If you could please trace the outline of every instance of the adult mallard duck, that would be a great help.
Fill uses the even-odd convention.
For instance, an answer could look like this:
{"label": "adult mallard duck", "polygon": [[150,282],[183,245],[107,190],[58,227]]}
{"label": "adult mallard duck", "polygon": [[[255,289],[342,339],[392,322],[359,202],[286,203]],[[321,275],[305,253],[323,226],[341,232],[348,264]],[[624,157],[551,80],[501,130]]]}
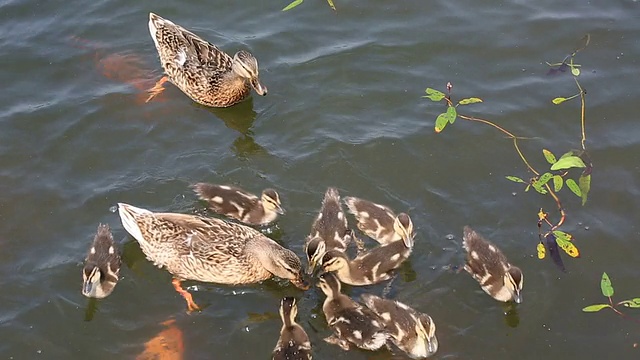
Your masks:
{"label": "adult mallard duck", "polygon": [[267,88],[260,83],[258,75],[258,63],[254,56],[248,52],[243,50],[237,52],[233,58],[215,46],[182,27],[153,13],[149,13],[149,30],[154,42],[166,75],[150,90],[148,101],[164,90],[162,84],[169,80],[193,100],[203,105],[214,107],[227,107],[235,104],[248,97],[252,88],[260,95],[267,95]]}
{"label": "adult mallard duck", "polygon": [[121,265],[121,259],[119,251],[115,243],[108,224],[100,224],[97,229],[92,245],[86,258],[83,270],[83,279],[82,294],[87,297],[96,298],[104,298],[111,294],[119,279],[119,273]]}
{"label": "adult mallard duck", "polygon": [[346,251],[348,245],[351,240],[351,232],[348,228],[347,219],[341,205],[339,194],[337,188],[328,188],[323,199],[321,208],[317,217],[312,225],[311,233],[307,238],[304,249],[307,256],[308,264],[307,272],[312,273],[326,251],[333,249],[343,252]]}
{"label": "adult mallard duck", "polygon": [[309,287],[303,279],[303,272],[300,260],[292,251],[281,246],[258,231],[247,226],[218,219],[177,213],[156,213],[119,202],[118,208],[121,221],[125,229],[136,239],[147,258],[159,267],[164,267],[174,276],[173,284],[177,292],[185,298],[190,311],[200,309],[193,301],[190,293],[183,289],[180,284],[181,279],[234,285],[255,283],[275,276],[289,280],[298,287],[305,289]]}
{"label": "adult mallard duck", "polygon": [[408,245],[402,240],[395,241],[385,245],[380,245],[369,250],[358,254],[354,259],[350,260],[344,252],[335,250],[330,250],[325,253],[322,258],[322,267],[325,272],[334,272],[341,282],[355,286],[372,285],[393,278],[393,271],[397,268],[410,256],[413,246],[413,238],[409,236],[406,240]]}
{"label": "adult mallard duck", "polygon": [[308,336],[303,328],[295,320],[297,313],[297,306],[295,298],[291,297],[286,297],[281,300],[280,314],[283,324],[280,333],[280,337],[276,346],[273,351],[273,360],[312,360],[311,349],[311,344]]}
{"label": "adult mallard duck", "polygon": [[360,296],[365,305],[374,312],[381,317],[386,330],[389,332],[391,341],[401,350],[413,359],[421,359],[434,355],[438,348],[438,341],[435,334],[436,329],[435,324],[430,316],[426,314],[418,312],[410,307],[398,301],[386,299],[370,294],[364,294]]}
{"label": "adult mallard duck", "polygon": [[272,189],[265,189],[262,193],[260,198],[237,187],[204,183],[197,183],[192,187],[200,199],[206,201],[211,209],[216,213],[230,217],[249,225],[264,225],[273,222],[277,218],[278,214],[284,214],[278,193]]}
{"label": "adult mallard duck", "polygon": [[382,244],[387,244],[399,240],[403,240],[408,244],[409,239],[415,237],[412,220],[406,213],[401,213],[397,215],[389,208],[383,205],[377,204],[370,201],[354,197],[346,197],[344,200],[349,210],[356,218],[358,222],[358,228],[368,236]]}
{"label": "adult mallard duck", "polygon": [[367,350],[376,350],[385,345],[388,338],[388,334],[383,325],[382,320],[378,315],[368,308],[364,307],[347,296],[341,293],[341,283],[332,273],[325,273],[320,275],[318,285],[325,294],[327,296],[323,304],[323,309],[328,325],[333,329],[334,334],[324,339],[327,343],[339,345],[344,350],[349,350],[352,344],[360,348]]}
{"label": "adult mallard duck", "polygon": [[467,253],[466,262],[464,268],[473,278],[479,282],[482,289],[488,294],[498,301],[506,302],[512,300],[518,303],[522,302],[523,275],[521,270],[517,267],[510,264],[504,254],[493,244],[482,237],[468,226],[465,226],[463,236],[463,246]]}

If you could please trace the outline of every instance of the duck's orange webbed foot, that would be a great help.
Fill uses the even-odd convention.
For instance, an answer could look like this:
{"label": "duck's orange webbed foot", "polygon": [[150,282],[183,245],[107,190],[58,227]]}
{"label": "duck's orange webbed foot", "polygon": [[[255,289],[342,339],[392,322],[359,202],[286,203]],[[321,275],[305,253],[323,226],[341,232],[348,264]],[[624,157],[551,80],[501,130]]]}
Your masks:
{"label": "duck's orange webbed foot", "polygon": [[188,312],[199,311],[200,311],[200,307],[193,301],[192,296],[188,291],[184,290],[181,286],[180,280],[173,278],[172,283],[176,291],[184,298],[187,303],[188,308]]}
{"label": "duck's orange webbed foot", "polygon": [[149,93],[149,97],[147,98],[145,102],[149,102],[151,100],[156,96],[161,93],[164,89],[163,84],[168,81],[168,77],[167,76],[163,76],[160,80],[158,80],[154,86],[147,91]]}

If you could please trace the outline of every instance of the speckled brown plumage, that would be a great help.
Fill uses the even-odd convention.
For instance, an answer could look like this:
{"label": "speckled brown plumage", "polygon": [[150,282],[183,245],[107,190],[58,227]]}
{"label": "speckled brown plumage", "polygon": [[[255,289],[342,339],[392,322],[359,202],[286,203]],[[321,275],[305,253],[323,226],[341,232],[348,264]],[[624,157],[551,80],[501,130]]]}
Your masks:
{"label": "speckled brown plumage", "polygon": [[83,283],[82,292],[84,296],[98,298],[103,298],[111,294],[119,279],[119,273],[121,265],[121,261],[120,252],[114,240],[109,227],[107,224],[99,224],[91,247],[87,255],[83,269]]}
{"label": "speckled brown plumage", "polygon": [[307,334],[300,324],[295,321],[297,310],[297,306],[295,298],[291,297],[286,297],[281,300],[280,314],[283,325],[280,332],[280,336],[276,346],[273,351],[272,356],[272,360],[312,360],[311,348],[311,344]]}
{"label": "speckled brown plumage", "polygon": [[388,244],[392,242],[414,236],[413,229],[413,224],[409,216],[405,213],[401,213],[397,215],[389,208],[383,205],[377,204],[367,200],[355,197],[346,197],[344,201],[348,208],[350,213],[353,214],[358,222],[357,227],[364,233],[381,244]]}
{"label": "speckled brown plumage", "polygon": [[433,355],[438,350],[438,342],[435,332],[436,328],[432,318],[428,315],[417,311],[403,303],[394,300],[386,299],[370,294],[363,294],[361,297],[363,303],[381,318],[385,328],[389,333],[391,341],[401,350],[413,359],[422,359]]}
{"label": "speckled brown plumage", "polygon": [[250,93],[252,85],[260,95],[266,95],[267,89],[259,83],[257,61],[251,54],[245,51],[239,51],[233,58],[215,46],[182,27],[151,12],[149,18],[149,29],[159,55],[161,63],[170,81],[196,102],[207,106],[218,107],[225,107],[233,105],[245,99]]}

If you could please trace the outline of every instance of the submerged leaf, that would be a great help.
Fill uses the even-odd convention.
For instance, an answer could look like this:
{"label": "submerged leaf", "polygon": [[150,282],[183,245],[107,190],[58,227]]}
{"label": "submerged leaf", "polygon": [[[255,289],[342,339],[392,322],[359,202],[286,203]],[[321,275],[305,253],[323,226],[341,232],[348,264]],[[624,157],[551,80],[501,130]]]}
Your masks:
{"label": "submerged leaf", "polygon": [[292,2],[284,8],[283,7],[282,11],[287,11],[299,5],[304,1],[302,0],[295,0]]}
{"label": "submerged leaf", "polygon": [[580,197],[582,197],[581,191],[577,183],[572,179],[567,179],[566,182],[567,187],[577,196]]}
{"label": "submerged leaf", "polygon": [[506,176],[507,179],[514,182],[519,183],[524,183],[526,182],[522,179],[518,177],[514,176]]}
{"label": "submerged leaf", "polygon": [[625,300],[620,302],[620,304],[624,305],[625,307],[634,308],[640,308],[640,298],[634,298],[630,300]]}
{"label": "submerged leaf", "polygon": [[542,243],[538,243],[537,248],[536,246],[538,259],[544,259],[546,255],[546,250],[543,244]]}
{"label": "submerged leaf", "polygon": [[435,102],[439,101],[445,98],[445,94],[437,90],[431,88],[428,88],[425,90],[426,94],[428,95],[423,97],[428,98]]}
{"label": "submerged leaf", "polygon": [[585,168],[586,166],[581,158],[577,156],[565,156],[567,157],[563,157],[551,166],[550,170],[559,170],[572,168],[574,167]]}
{"label": "submerged leaf", "polygon": [[578,183],[579,185],[579,189],[581,190],[582,206],[586,203],[588,195],[590,188],[591,175],[590,174],[586,175],[582,174],[579,179]]}
{"label": "submerged leaf", "polygon": [[554,154],[550,151],[546,149],[543,149],[543,154],[545,158],[549,164],[554,164],[557,160]]}
{"label": "submerged leaf", "polygon": [[603,296],[608,297],[609,297],[613,296],[614,292],[614,290],[611,281],[606,272],[604,272],[602,276],[601,283],[601,288]]}
{"label": "submerged leaf", "polygon": [[556,192],[560,191],[562,187],[564,182],[563,179],[560,175],[556,175],[553,177],[554,185],[554,191]]}
{"label": "submerged leaf", "polygon": [[603,309],[611,307],[609,304],[595,304],[586,307],[582,309],[582,311],[587,312],[597,312]]}
{"label": "submerged leaf", "polygon": [[566,101],[567,99],[563,97],[557,97],[552,100],[552,102],[556,105]]}
{"label": "submerged leaf", "polygon": [[562,260],[558,246],[556,242],[556,239],[553,233],[549,233],[545,235],[546,245],[549,251],[550,256],[556,265],[564,272],[566,271],[565,267]]}
{"label": "submerged leaf", "polygon": [[465,105],[470,104],[483,102],[483,100],[479,98],[471,97],[473,98],[469,98],[461,99],[459,102],[460,105]]}

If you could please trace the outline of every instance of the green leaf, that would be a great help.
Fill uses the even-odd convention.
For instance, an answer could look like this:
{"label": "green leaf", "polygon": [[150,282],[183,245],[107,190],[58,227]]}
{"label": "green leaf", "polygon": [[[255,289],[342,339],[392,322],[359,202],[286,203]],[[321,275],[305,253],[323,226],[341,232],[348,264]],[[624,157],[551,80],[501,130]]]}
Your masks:
{"label": "green leaf", "polygon": [[546,149],[543,149],[543,154],[545,158],[549,164],[554,164],[557,160],[554,154],[550,151]]}
{"label": "green leaf", "polygon": [[472,97],[470,98],[461,99],[458,103],[461,105],[465,105],[470,104],[483,102],[483,100],[479,98]]}
{"label": "green leaf", "polygon": [[550,169],[553,170],[559,170],[571,168],[576,167],[583,168],[587,167],[586,166],[581,158],[577,156],[572,155],[572,156],[563,157],[553,164]]}
{"label": "green leaf", "polygon": [[580,69],[574,66],[572,66],[571,68],[571,72],[575,77],[576,75],[576,77],[580,75]]}
{"label": "green leaf", "polygon": [[304,1],[302,0],[295,0],[292,2],[284,8],[283,7],[282,11],[287,11],[299,5]]}
{"label": "green leaf", "polygon": [[606,272],[604,272],[602,276],[601,283],[601,288],[603,296],[608,297],[609,297],[613,296],[614,292],[614,290],[611,281]]}
{"label": "green leaf", "polygon": [[634,298],[630,300],[625,300],[620,302],[620,304],[624,305],[625,307],[634,308],[640,308],[640,298]]}
{"label": "green leaf", "polygon": [[506,176],[507,179],[514,182],[519,183],[524,183],[526,182],[522,179],[518,177],[514,176]]}
{"label": "green leaf", "polygon": [[563,97],[557,97],[552,100],[553,104],[561,104],[561,103],[566,101],[567,99]]}
{"label": "green leaf", "polygon": [[431,88],[427,88],[425,91],[427,95],[428,96],[423,96],[424,98],[428,98],[435,102],[437,102],[445,98],[445,94],[437,90]]}
{"label": "green leaf", "polygon": [[440,133],[445,127],[449,122],[449,119],[446,113],[443,113],[439,115],[438,116],[435,123],[435,131],[436,133]]}
{"label": "green leaf", "polygon": [[547,194],[548,192],[543,186],[545,185],[541,184],[539,180],[536,180],[532,182],[531,185],[538,193],[543,194]]}
{"label": "green leaf", "polygon": [[565,182],[567,186],[576,196],[581,197],[582,197],[581,191],[577,183],[572,179],[567,179]]}
{"label": "green leaf", "polygon": [[578,181],[579,187],[581,191],[582,205],[584,206],[587,200],[588,195],[590,188],[591,175],[586,175],[582,174],[579,179]]}
{"label": "green leaf", "polygon": [[[568,255],[575,258],[580,256],[580,254],[578,248],[570,241],[566,238],[556,237],[556,242],[561,249],[565,251]],[[554,230],[554,234],[555,236],[555,232]],[[569,235],[567,234],[565,233],[565,235]]]}
{"label": "green leaf", "polygon": [[541,186],[545,185],[553,176],[551,173],[547,172],[540,176],[538,180],[537,180],[540,185]]}
{"label": "green leaf", "polygon": [[531,186],[532,185],[527,185],[525,189],[525,192],[528,192]]}
{"label": "green leaf", "polygon": [[582,311],[587,312],[597,312],[603,309],[611,307],[609,304],[595,304],[586,307],[582,309]]}
{"label": "green leaf", "polygon": [[563,185],[563,179],[560,175],[556,175],[553,177],[554,185],[554,191],[556,192],[560,191]]}
{"label": "green leaf", "polygon": [[573,237],[572,235],[560,230],[554,230],[553,233],[556,237],[557,239],[561,239],[565,241],[573,241]]}
{"label": "green leaf", "polygon": [[334,0],[327,0],[329,4],[329,5],[335,12],[336,8],[334,4],[333,1]]}
{"label": "green leaf", "polygon": [[455,107],[451,106],[447,108],[447,113],[446,113],[449,120],[449,123],[452,124],[455,122],[457,115],[457,111]]}

